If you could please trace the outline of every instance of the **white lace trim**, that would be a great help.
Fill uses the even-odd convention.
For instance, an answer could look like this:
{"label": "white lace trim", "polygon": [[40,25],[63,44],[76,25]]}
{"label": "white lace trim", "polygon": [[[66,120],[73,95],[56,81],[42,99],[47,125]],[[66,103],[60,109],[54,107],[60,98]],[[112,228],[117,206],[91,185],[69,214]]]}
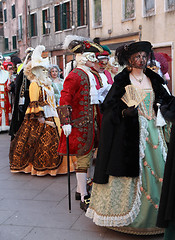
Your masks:
{"label": "white lace trim", "polygon": [[164,161],[166,162],[167,154],[167,146],[164,139],[162,135],[163,135],[162,128],[160,127],[158,127],[159,141],[160,146],[162,153]]}
{"label": "white lace trim", "polygon": [[146,140],[146,138],[149,134],[147,130],[148,126],[147,119],[146,120],[143,116],[139,116],[139,120],[141,128],[140,129],[140,156],[139,160],[140,166],[140,171],[139,178],[137,182],[137,189],[136,198],[133,204],[132,208],[130,212],[124,216],[102,216],[96,213],[95,210],[94,210],[89,207],[86,213],[86,216],[92,219],[95,224],[101,226],[119,227],[123,226],[127,226],[133,222],[138,215],[140,211],[141,201],[141,193],[140,189],[142,185],[142,170],[143,172],[142,165],[142,160],[145,156]]}

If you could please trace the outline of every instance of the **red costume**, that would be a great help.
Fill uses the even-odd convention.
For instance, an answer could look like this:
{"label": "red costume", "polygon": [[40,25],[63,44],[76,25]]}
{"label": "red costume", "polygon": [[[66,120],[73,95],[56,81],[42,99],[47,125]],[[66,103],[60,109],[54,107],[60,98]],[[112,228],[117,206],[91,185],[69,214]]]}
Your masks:
{"label": "red costume", "polygon": [[[70,155],[74,155],[81,156],[87,154],[92,148],[94,144],[95,133],[94,120],[93,122],[94,116],[95,105],[90,105],[90,84],[88,76],[86,72],[79,68],[75,68],[68,76],[65,80],[63,87],[63,89],[61,93],[60,104],[63,108],[67,106],[71,106],[71,119],[67,117],[65,124],[69,123],[73,126],[72,131],[69,137],[70,150]],[[59,146],[58,150],[59,154],[64,155],[66,154],[66,137],[62,132]]]}
{"label": "red costume", "polygon": [[9,83],[8,76],[9,78],[8,72],[4,70],[0,70],[0,131],[5,131],[9,130],[10,126],[9,120],[9,116],[11,113],[11,107],[9,99],[9,92],[7,88],[7,87]]}

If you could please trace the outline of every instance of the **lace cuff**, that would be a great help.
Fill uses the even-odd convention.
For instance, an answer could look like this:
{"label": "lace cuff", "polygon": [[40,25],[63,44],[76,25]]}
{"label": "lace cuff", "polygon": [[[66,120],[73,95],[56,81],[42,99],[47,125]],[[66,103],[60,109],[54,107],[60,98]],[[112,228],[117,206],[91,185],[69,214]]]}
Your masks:
{"label": "lace cuff", "polygon": [[71,114],[72,110],[71,106],[67,105],[62,105],[64,106],[58,106],[57,110],[59,118],[60,118],[61,125],[70,124],[71,124]]}

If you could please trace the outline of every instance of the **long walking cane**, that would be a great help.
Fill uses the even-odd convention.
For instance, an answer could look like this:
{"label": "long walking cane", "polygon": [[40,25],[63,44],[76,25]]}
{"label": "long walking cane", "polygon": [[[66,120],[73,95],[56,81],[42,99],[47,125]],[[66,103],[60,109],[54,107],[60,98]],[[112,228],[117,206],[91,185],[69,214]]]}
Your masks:
{"label": "long walking cane", "polygon": [[68,192],[69,206],[69,213],[71,213],[71,196],[70,181],[70,166],[69,151],[69,137],[70,136],[66,137],[67,152],[67,163],[68,177]]}

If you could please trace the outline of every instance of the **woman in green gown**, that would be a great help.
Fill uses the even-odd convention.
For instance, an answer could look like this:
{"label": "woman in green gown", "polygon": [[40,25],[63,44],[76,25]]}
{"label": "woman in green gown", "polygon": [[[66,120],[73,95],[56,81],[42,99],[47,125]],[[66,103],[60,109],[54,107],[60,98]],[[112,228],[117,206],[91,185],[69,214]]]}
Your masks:
{"label": "woman in green gown", "polygon": [[86,214],[87,217],[92,218],[95,223],[100,226],[105,226],[114,230],[132,234],[143,235],[163,233],[162,229],[156,227],[156,222],[165,163],[167,152],[166,135],[168,138],[168,126],[161,115],[158,106],[169,102],[172,98],[167,92],[162,85],[164,81],[160,76],[146,67],[147,61],[149,56],[152,51],[152,47],[150,43],[146,41],[141,41],[122,47],[116,51],[118,59],[120,65],[129,65],[125,69],[114,78],[114,83],[101,108],[103,112],[103,117],[101,129],[100,142],[97,157],[90,204]]}

